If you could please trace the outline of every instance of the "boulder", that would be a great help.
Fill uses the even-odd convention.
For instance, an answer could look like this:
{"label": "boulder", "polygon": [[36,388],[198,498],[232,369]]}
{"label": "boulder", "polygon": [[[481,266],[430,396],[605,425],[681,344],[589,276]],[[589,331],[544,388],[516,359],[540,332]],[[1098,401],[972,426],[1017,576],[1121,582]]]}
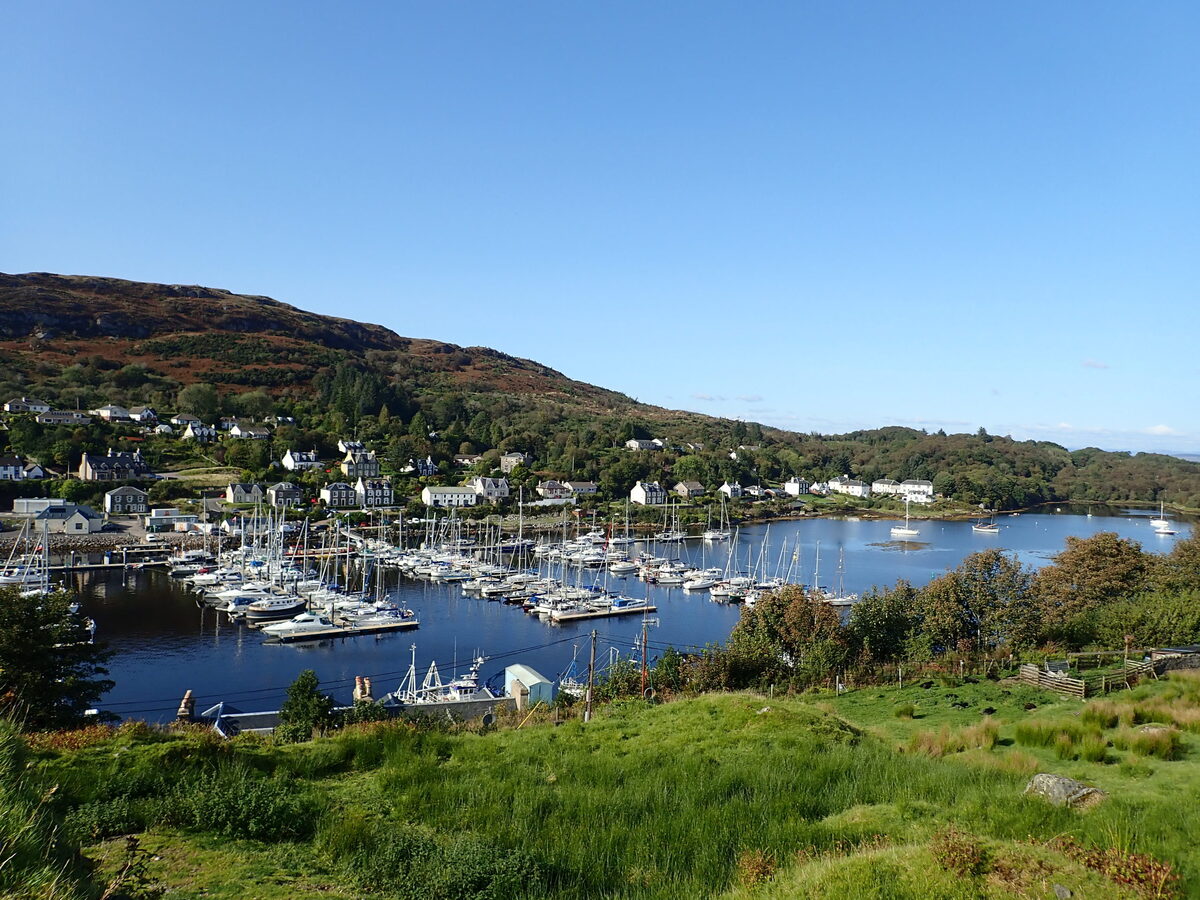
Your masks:
{"label": "boulder", "polygon": [[1026,795],[1034,795],[1040,797],[1053,805],[1081,809],[1089,808],[1103,801],[1108,795],[1104,792],[1068,777],[1047,773],[1040,773],[1033,776],[1024,791]]}

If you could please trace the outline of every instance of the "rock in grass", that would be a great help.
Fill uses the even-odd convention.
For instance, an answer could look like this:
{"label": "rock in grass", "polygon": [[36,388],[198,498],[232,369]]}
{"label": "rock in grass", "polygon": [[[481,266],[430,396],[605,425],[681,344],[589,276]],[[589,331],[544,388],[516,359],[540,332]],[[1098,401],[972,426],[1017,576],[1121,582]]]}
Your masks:
{"label": "rock in grass", "polygon": [[1103,801],[1108,796],[1105,792],[1067,777],[1046,773],[1039,773],[1032,777],[1024,792],[1027,796],[1031,794],[1040,797],[1053,805],[1082,809],[1087,809]]}
{"label": "rock in grass", "polygon": [[1053,887],[1054,894],[1058,900],[1067,900],[1073,896],[1073,892],[1065,886],[1060,884],[1055,884]]}

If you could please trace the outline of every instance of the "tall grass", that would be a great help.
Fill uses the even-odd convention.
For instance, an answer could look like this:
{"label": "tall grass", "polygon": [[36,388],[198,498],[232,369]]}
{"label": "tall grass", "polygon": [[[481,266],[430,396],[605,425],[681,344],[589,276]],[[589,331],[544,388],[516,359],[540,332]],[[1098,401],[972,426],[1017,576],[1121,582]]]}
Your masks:
{"label": "tall grass", "polygon": [[70,900],[90,896],[85,869],[76,848],[64,839],[50,805],[53,790],[38,782],[27,766],[26,748],[17,728],[9,721],[0,721],[0,896],[35,898],[42,900]]}

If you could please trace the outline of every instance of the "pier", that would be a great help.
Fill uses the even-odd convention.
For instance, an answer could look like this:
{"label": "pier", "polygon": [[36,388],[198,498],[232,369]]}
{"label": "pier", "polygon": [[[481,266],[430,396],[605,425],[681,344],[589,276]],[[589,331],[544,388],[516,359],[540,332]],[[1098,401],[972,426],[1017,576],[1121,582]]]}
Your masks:
{"label": "pier", "polygon": [[550,615],[551,620],[558,623],[591,619],[612,617],[645,613],[654,613],[658,609],[652,605],[635,607],[625,608],[611,608],[594,610],[566,612],[556,615],[552,611]]}

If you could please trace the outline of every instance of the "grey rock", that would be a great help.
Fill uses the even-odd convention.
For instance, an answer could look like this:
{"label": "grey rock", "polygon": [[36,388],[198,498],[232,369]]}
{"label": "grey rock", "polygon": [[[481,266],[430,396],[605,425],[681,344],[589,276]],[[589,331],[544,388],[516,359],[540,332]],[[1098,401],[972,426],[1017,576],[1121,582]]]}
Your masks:
{"label": "grey rock", "polygon": [[1058,900],[1067,900],[1073,896],[1073,892],[1068,888],[1060,884],[1055,884],[1053,887],[1053,891]]}
{"label": "grey rock", "polygon": [[1074,808],[1089,808],[1103,801],[1108,795],[1104,792],[1068,777],[1047,773],[1040,773],[1033,776],[1023,793],[1040,797],[1053,805]]}

